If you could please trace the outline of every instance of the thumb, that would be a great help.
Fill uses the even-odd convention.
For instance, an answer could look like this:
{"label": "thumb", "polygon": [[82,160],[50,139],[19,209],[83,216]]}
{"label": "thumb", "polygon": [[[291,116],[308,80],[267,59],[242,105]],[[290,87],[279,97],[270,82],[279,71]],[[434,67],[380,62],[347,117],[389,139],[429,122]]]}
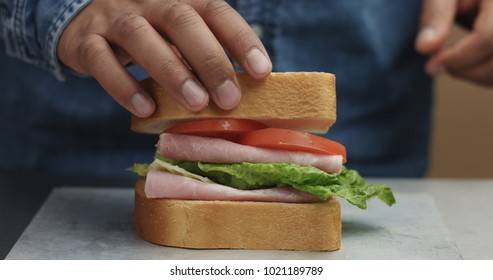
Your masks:
{"label": "thumb", "polygon": [[423,3],[421,16],[420,29],[415,42],[415,47],[418,52],[425,54],[430,54],[439,50],[448,35],[457,12],[458,0],[424,0]]}

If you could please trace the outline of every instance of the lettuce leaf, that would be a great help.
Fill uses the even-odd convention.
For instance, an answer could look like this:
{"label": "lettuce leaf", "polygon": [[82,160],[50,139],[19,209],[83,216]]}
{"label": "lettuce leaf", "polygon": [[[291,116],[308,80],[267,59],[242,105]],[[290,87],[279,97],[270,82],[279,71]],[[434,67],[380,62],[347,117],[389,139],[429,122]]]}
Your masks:
{"label": "lettuce leaf", "polygon": [[176,165],[163,159],[155,159],[151,164],[143,163],[136,163],[131,167],[127,168],[127,170],[135,173],[140,176],[146,176],[150,169],[156,169],[164,171],[171,173],[180,175],[198,180],[204,182],[209,183],[213,183],[215,182],[206,177],[198,175],[188,171],[187,170]]}
{"label": "lettuce leaf", "polygon": [[150,164],[146,163],[135,163],[130,167],[125,170],[133,172],[142,177],[146,176],[150,168]]}
{"label": "lettuce leaf", "polygon": [[[367,184],[357,171],[343,167],[341,174],[329,174],[312,166],[302,166],[290,163],[249,163],[225,164],[195,162],[172,160],[160,157],[156,158],[149,168],[155,168],[182,175],[203,181],[208,180],[224,185],[239,189],[248,190],[264,188],[291,186],[301,191],[310,193],[322,199],[326,199],[332,196],[337,196],[362,209],[367,209],[367,200],[373,197],[377,197],[389,206],[395,203],[395,199],[389,186],[381,184]],[[141,167],[134,165],[134,171],[141,171]]]}
{"label": "lettuce leaf", "polygon": [[298,190],[312,194],[324,200],[332,196],[337,196],[347,200],[350,203],[362,209],[367,209],[366,201],[373,197],[377,197],[385,203],[390,206],[395,203],[395,199],[389,186],[381,184],[366,184],[362,177],[354,170],[349,170],[345,166],[340,174],[329,174],[314,167],[285,163],[260,164],[254,163],[224,164],[198,163],[198,167],[203,171],[207,173],[207,176],[216,182],[243,189],[254,189],[259,188],[291,186]]}

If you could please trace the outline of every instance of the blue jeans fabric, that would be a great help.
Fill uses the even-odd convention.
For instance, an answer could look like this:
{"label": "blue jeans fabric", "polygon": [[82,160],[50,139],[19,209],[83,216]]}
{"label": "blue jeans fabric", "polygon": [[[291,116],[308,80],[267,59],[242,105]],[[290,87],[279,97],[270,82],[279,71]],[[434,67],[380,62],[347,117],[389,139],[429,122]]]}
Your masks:
{"label": "blue jeans fabric", "polygon": [[[283,0],[239,0],[230,2],[258,33],[270,54],[275,71],[322,71],[337,74],[337,121],[326,136],[346,145],[348,152],[348,167],[357,168],[365,176],[422,176],[427,170],[431,102],[431,79],[422,71],[425,58],[414,52],[413,43],[417,31],[421,1],[361,0],[317,0],[305,1]],[[66,0],[14,1],[0,0],[0,134],[0,171],[25,171],[70,174],[125,174],[125,168],[134,162],[151,160],[156,136],[137,135],[129,131],[129,114],[110,98],[94,80],[74,75],[62,67],[56,58],[56,43],[66,23],[90,2],[82,0]],[[140,69],[133,69],[135,75],[141,77],[147,75]]]}

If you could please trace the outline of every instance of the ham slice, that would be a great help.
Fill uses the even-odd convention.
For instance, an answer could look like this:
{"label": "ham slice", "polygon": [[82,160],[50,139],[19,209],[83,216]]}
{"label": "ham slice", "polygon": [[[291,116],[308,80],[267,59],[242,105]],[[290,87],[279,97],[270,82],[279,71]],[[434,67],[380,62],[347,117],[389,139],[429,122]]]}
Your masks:
{"label": "ham slice", "polygon": [[165,157],[181,160],[206,162],[215,163],[239,163],[243,162],[262,163],[293,163],[301,165],[310,165],[329,173],[340,173],[342,169],[343,160],[342,156],[336,155],[322,155],[300,152],[295,152],[267,149],[248,146],[217,138],[212,138],[197,136],[162,133],[157,146],[160,154]]}
{"label": "ham slice", "polygon": [[144,192],[148,198],[161,198],[191,200],[211,200],[234,201],[252,201],[275,202],[302,203],[319,202],[320,199],[310,194],[302,192],[290,187],[276,188],[253,190],[240,190],[218,184],[207,183],[179,175],[172,174],[167,172],[151,169],[147,175]]}

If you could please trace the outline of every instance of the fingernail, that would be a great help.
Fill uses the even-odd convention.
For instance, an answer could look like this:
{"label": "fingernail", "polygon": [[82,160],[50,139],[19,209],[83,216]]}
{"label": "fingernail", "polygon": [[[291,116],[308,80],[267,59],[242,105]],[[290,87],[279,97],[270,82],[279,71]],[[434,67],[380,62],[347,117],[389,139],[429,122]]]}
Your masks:
{"label": "fingernail", "polygon": [[227,109],[232,108],[240,101],[241,95],[241,94],[237,86],[232,81],[228,79],[223,82],[218,88],[217,86],[216,92],[218,101],[222,107]]}
{"label": "fingernail", "polygon": [[154,109],[154,105],[153,101],[149,100],[150,99],[140,93],[135,93],[132,98],[132,106],[139,116],[144,117],[148,116],[153,113]]}
{"label": "fingernail", "polygon": [[250,69],[257,74],[260,75],[267,73],[270,70],[271,66],[269,61],[266,57],[259,49],[255,48],[252,48],[247,55],[247,63]]}
{"label": "fingernail", "polygon": [[193,80],[189,79],[189,80],[185,81],[181,89],[181,92],[184,98],[188,105],[192,107],[201,107],[203,104],[207,102],[207,92],[201,87]]}
{"label": "fingernail", "polygon": [[436,40],[437,34],[435,30],[433,28],[429,27],[424,27],[419,33],[417,39],[418,42],[425,43],[434,42],[432,41]]}

